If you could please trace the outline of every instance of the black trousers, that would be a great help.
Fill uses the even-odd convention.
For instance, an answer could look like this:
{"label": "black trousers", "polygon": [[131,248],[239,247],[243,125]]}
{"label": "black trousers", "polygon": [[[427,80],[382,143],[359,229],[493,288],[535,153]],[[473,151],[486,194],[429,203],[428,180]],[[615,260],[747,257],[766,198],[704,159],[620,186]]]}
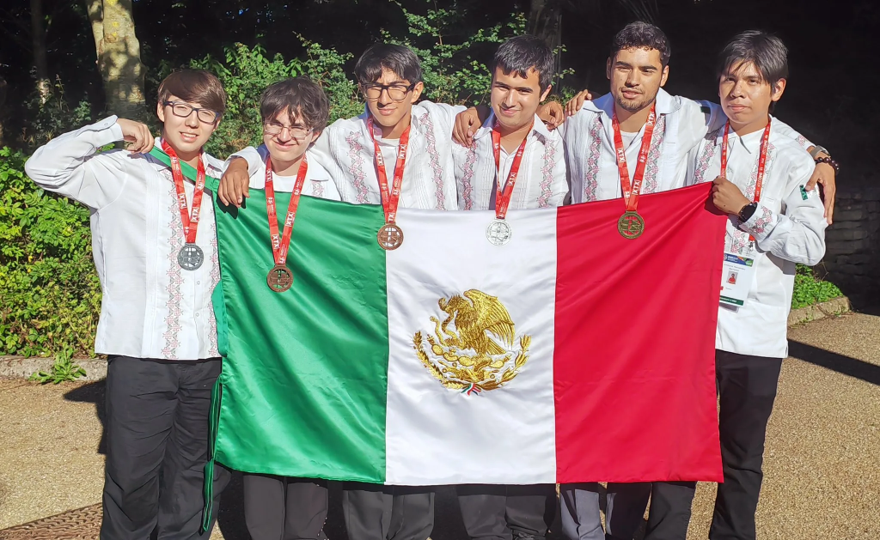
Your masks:
{"label": "black trousers", "polygon": [[434,490],[430,487],[387,486],[352,482],[346,482],[343,489],[343,512],[349,540],[426,540],[432,532],[434,523]]}
{"label": "black trousers", "polygon": [[326,481],[315,479],[291,478],[267,475],[251,474],[244,474],[243,479],[244,503],[245,517],[248,531],[252,540],[317,540],[323,528],[328,510],[328,490]]}
{"label": "black trousers", "polygon": [[[103,518],[100,536],[101,540],[147,540],[154,529],[158,529],[158,538],[164,540],[209,539],[210,529],[203,534],[199,532],[204,504],[203,484],[208,445],[208,422],[212,387],[221,370],[220,358],[197,362],[172,362],[116,356],[109,359],[106,387],[106,432],[107,450],[103,499]],[[214,504],[213,517],[219,512],[219,496],[229,479],[229,472],[218,466],[215,470]]]}
{"label": "black trousers", "polygon": [[[766,429],[775,400],[782,359],[740,355],[716,349],[716,379],[720,403],[719,414],[719,426],[724,482],[718,486],[712,523],[709,535],[710,540],[756,540],[755,516],[763,477],[762,467]],[[685,540],[696,483],[654,483],[646,540]]]}
{"label": "black trousers", "polygon": [[547,534],[548,526],[545,516],[555,514],[556,494],[554,484],[539,484],[537,485],[461,485],[456,487],[459,503],[464,524],[470,538],[477,540],[498,540],[527,539],[543,540]]}

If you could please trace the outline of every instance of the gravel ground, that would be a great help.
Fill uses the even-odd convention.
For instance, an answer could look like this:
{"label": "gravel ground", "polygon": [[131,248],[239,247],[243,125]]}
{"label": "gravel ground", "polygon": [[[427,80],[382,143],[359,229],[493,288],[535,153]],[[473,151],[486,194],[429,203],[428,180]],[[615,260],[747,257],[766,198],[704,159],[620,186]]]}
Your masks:
{"label": "gravel ground", "polygon": [[[819,539],[876,540],[880,534],[880,310],[822,320],[790,329],[791,357],[784,362],[776,408],[769,427],[765,461],[765,482],[758,514],[758,537],[762,540]],[[0,529],[100,502],[104,461],[100,446],[102,430],[97,406],[103,398],[103,382],[41,387],[20,380],[0,380],[0,441]],[[219,525],[211,539],[245,540],[240,483],[237,478],[225,495]],[[434,540],[459,540],[464,536],[452,488],[439,489]],[[699,485],[688,540],[707,539],[715,488],[712,483]],[[331,510],[326,531],[333,540],[344,539],[338,485],[331,490]]]}

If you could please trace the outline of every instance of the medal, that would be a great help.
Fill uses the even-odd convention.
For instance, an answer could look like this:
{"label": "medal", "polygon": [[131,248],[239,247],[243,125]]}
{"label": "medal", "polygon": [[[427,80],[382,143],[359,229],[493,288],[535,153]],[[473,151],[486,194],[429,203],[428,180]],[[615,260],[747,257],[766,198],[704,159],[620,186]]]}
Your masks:
{"label": "medal", "polygon": [[386,250],[395,250],[403,243],[403,233],[399,226],[395,223],[391,222],[383,225],[378,232],[378,241],[381,247]]}
{"label": "medal", "polygon": [[[753,203],[759,203],[762,191],[768,148],[768,144],[772,118],[768,122],[764,130],[762,137],[759,155],[758,168],[756,179],[754,198]],[[722,141],[721,164],[721,169],[720,173],[722,177],[727,178],[728,150],[728,138],[730,126],[729,119],[725,126],[724,135]],[[751,233],[749,236],[750,252],[754,249],[755,240]]]}
{"label": "medal", "polygon": [[178,254],[178,265],[185,270],[192,271],[200,268],[204,261],[204,254],[201,248],[195,243],[200,214],[200,209],[206,178],[205,168],[200,156],[198,161],[197,174],[192,203],[193,208],[191,214],[188,210],[184,186],[183,175],[178,157],[172,147],[163,138],[161,147],[169,157],[171,162],[172,175],[178,200],[178,205],[184,230],[185,244]]}
{"label": "medal", "polygon": [[612,125],[614,133],[614,140],[622,192],[626,207],[626,212],[618,219],[618,231],[621,236],[627,239],[635,239],[643,234],[645,227],[645,222],[641,215],[637,213],[638,202],[645,171],[647,159],[651,144],[656,118],[656,102],[652,107],[646,123],[638,156],[638,163],[631,182],[628,170],[627,161],[618,119],[616,113],[613,114]]}
{"label": "medal", "polygon": [[408,142],[411,126],[408,126],[400,138],[397,154],[397,158],[394,170],[393,183],[389,192],[388,179],[383,156],[375,135],[372,117],[368,121],[368,129],[373,140],[374,144],[375,160],[385,220],[385,224],[378,231],[377,238],[379,245],[386,250],[393,250],[399,248],[403,241],[403,231],[395,222],[404,170],[407,152]]}
{"label": "medal", "polygon": [[265,187],[271,243],[275,265],[267,275],[267,284],[272,291],[280,293],[289,290],[293,283],[293,273],[286,264],[293,227],[304,181],[308,170],[307,158],[303,154],[294,186],[288,206],[283,232],[279,232],[271,157],[267,157],[266,164]]}
{"label": "medal", "polygon": [[506,220],[500,219],[496,219],[487,227],[486,234],[488,241],[494,245],[501,246],[509,242],[512,235],[512,229]]}
{"label": "medal", "polygon": [[500,169],[501,135],[499,126],[496,119],[492,134],[493,150],[496,167],[496,201],[495,205],[496,217],[486,230],[486,235],[489,242],[494,245],[501,246],[509,242],[512,236],[512,229],[509,223],[505,220],[521,164],[528,137],[527,134],[519,146],[513,160],[506,182],[502,186],[499,180],[501,174]]}

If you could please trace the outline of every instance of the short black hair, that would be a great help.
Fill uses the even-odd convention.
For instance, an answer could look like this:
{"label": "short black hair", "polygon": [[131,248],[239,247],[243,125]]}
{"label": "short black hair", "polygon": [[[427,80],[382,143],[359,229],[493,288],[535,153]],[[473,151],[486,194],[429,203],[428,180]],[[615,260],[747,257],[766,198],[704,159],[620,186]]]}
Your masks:
{"label": "short black hair", "polygon": [[379,43],[368,48],[357,61],[355,68],[355,75],[359,84],[372,84],[381,77],[383,68],[393,71],[397,76],[414,84],[422,81],[422,70],[420,62],[415,53],[408,47],[402,45]]}
{"label": "short black hair", "polygon": [[664,68],[668,65],[671,54],[671,49],[668,38],[662,30],[656,26],[642,21],[637,21],[629,24],[616,34],[612,42],[610,57],[613,59],[618,52],[625,49],[636,48],[655,49],[660,53],[661,61],[661,66]]}
{"label": "short black hair", "polygon": [[779,38],[765,32],[754,30],[739,33],[723,49],[719,55],[717,68],[719,77],[725,75],[736,65],[744,62],[753,64],[763,80],[773,86],[780,80],[788,77],[787,48]]}
{"label": "short black hair", "polygon": [[260,106],[261,119],[264,123],[272,120],[281,112],[288,111],[290,123],[294,124],[296,115],[300,115],[308,127],[318,132],[325,128],[329,120],[329,101],[323,89],[316,83],[306,77],[297,77],[279,81],[270,85],[262,92]]}
{"label": "short black hair", "polygon": [[555,70],[555,60],[553,52],[549,45],[542,39],[536,36],[526,34],[511,38],[498,48],[491,65],[491,71],[494,76],[496,68],[500,68],[505,74],[514,72],[521,77],[526,78],[530,69],[534,69],[539,74],[539,82],[542,92],[551,85]]}

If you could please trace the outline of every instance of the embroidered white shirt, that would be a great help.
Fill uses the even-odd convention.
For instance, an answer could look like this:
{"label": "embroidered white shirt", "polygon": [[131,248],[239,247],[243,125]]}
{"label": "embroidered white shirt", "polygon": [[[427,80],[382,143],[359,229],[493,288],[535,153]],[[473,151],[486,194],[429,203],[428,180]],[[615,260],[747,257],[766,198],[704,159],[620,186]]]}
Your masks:
{"label": "embroidered white shirt", "polygon": [[[773,119],[768,144],[768,152],[761,196],[757,209],[749,221],[741,224],[736,216],[728,219],[724,250],[744,255],[751,253],[755,258],[755,275],[745,305],[739,308],[719,307],[715,348],[739,354],[778,358],[787,357],[787,320],[791,305],[796,263],[815,265],[822,259],[825,251],[824,233],[827,223],[824,217],[824,208],[817,191],[802,191],[814,169],[813,159],[793,138],[777,129],[778,120]],[[728,140],[728,169],[725,177],[737,185],[750,201],[754,199],[763,129],[740,137],[731,130]],[[690,182],[712,181],[720,172],[720,155],[724,131],[723,127],[704,137],[689,159]],[[755,250],[750,250],[749,233],[756,239]]]}
{"label": "embroidered white shirt", "polygon": [[[193,271],[182,270],[176,257],[185,240],[173,179],[169,168],[151,156],[120,150],[97,153],[98,148],[124,139],[114,115],[99,122],[57,137],[36,151],[26,164],[26,172],[40,187],[78,201],[90,209],[93,255],[102,290],[102,304],[95,345],[96,353],[168,360],[194,360],[218,357],[216,327],[210,295],[219,279],[212,194],[207,189],[202,202],[196,242],[205,254],[204,265]],[[207,175],[220,178],[223,163],[203,153]],[[184,185],[188,206],[191,210],[193,183],[186,178]]]}
{"label": "embroidered white shirt", "polygon": [[[548,130],[536,115],[534,125],[527,136],[523,157],[510,202],[510,209],[540,208],[561,206],[568,193],[568,184],[561,136],[557,132]],[[458,208],[462,210],[484,210],[494,208],[496,193],[496,167],[493,149],[492,134],[495,118],[493,112],[475,134],[473,143],[469,148],[454,144],[453,153],[458,194]],[[500,172],[499,181],[503,187],[507,180],[516,152],[508,152],[502,148],[500,154]]]}
{"label": "embroidered white shirt", "polygon": [[[647,194],[683,187],[686,182],[689,152],[698,145],[706,134],[724,125],[727,119],[719,105],[671,95],[661,88],[656,98],[656,119],[641,192]],[[614,97],[609,93],[593,101],[587,101],[579,112],[566,120],[561,127],[570,182],[572,203],[577,203],[618,198],[622,196],[614,142],[612,122],[614,107]],[[645,126],[624,146],[630,175],[634,174]],[[806,148],[812,144],[782,122],[777,122],[779,132],[797,140]]]}
{"label": "embroidered white shirt", "polygon": [[[339,193],[328,172],[321,166],[320,162],[311,155],[310,151],[307,151],[306,156],[308,167],[301,194],[308,196],[340,201]],[[269,154],[268,150],[264,144],[256,149],[262,161],[262,165],[250,176],[249,187],[255,189],[265,189],[265,161]],[[291,176],[280,176],[273,171],[273,184],[276,191],[283,192],[292,192],[296,182],[298,170],[294,170]],[[283,212],[279,208],[279,213]]]}
{"label": "embroidered white shirt", "polygon": [[[454,210],[458,207],[452,155],[452,131],[456,114],[465,108],[423,101],[412,106],[412,120],[401,191],[400,208]],[[368,130],[368,111],[355,118],[338,120],[326,128],[309,150],[311,156],[327,170],[337,187],[342,201],[358,204],[382,204],[375,161],[373,140]],[[253,175],[261,163],[258,152],[251,146],[229,157],[241,157],[247,159],[249,175]],[[395,158],[385,162],[389,186],[393,181]],[[379,140],[380,148],[396,147],[398,141]]]}

